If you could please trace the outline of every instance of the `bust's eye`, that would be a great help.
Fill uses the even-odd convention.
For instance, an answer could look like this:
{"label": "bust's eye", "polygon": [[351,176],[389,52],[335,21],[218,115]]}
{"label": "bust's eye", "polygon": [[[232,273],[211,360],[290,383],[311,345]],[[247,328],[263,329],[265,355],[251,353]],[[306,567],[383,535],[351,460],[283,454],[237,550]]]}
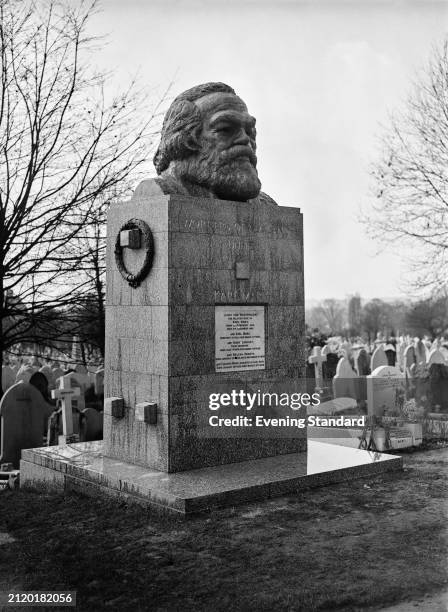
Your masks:
{"label": "bust's eye", "polygon": [[230,125],[221,125],[216,128],[216,132],[226,135],[226,134],[230,134],[234,131],[234,127]]}

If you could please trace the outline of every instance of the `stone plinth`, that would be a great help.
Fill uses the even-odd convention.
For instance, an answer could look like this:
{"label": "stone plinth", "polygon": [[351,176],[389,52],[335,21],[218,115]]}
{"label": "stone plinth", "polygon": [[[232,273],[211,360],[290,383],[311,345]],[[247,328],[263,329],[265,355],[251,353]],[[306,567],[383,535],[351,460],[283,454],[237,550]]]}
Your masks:
{"label": "stone plinth", "polygon": [[[105,397],[124,398],[124,415],[121,419],[105,413],[104,434],[104,454],[112,458],[166,472],[174,472],[306,450],[306,429],[288,438],[276,439],[214,438],[206,426],[209,393],[235,390],[278,392],[304,391],[298,387],[305,367],[302,216],[299,209],[255,203],[245,203],[172,195],[138,198],[110,207],[108,226]],[[216,309],[218,305],[263,307],[265,325],[263,367],[247,368],[242,360],[237,360],[242,369],[217,372],[215,327]],[[124,225],[131,219],[141,219],[151,228],[154,241],[154,266],[138,288],[131,287],[119,272],[114,257],[116,239]],[[127,271],[136,273],[144,257],[142,249],[123,248],[123,259]],[[143,403],[157,403],[157,424],[136,420],[136,406]],[[123,246],[130,243],[127,234],[123,238]]]}
{"label": "stone plinth", "polygon": [[130,502],[139,503],[183,515],[207,511],[218,508],[300,492],[305,489],[357,478],[368,477],[391,471],[402,469],[402,458],[384,454],[310,441],[307,452],[283,455],[222,466],[199,469],[173,474],[168,474],[105,457],[102,453],[103,442],[81,443],[57,447],[46,447],[22,451],[20,470],[21,487],[35,486],[56,490],[75,490],[91,496],[106,495]]}

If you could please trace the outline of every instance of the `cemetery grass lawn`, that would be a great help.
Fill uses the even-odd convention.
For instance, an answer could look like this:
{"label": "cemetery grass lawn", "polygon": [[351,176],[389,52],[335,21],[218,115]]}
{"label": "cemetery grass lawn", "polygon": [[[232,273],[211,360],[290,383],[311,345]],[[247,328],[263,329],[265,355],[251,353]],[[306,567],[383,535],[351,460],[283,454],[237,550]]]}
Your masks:
{"label": "cemetery grass lawn", "polygon": [[335,610],[380,609],[384,606],[428,593],[436,594],[447,589],[447,543],[448,451],[448,447],[404,454],[405,471],[306,491],[302,494],[238,507],[187,520],[157,516],[149,510],[72,494],[64,496],[22,491],[0,492],[0,589],[77,590],[78,610],[270,610]]}

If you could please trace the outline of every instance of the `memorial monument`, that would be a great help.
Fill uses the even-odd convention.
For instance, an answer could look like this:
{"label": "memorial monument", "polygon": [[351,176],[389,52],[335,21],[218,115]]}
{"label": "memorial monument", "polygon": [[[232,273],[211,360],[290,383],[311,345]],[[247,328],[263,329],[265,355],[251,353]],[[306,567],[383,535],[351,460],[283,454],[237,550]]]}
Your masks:
{"label": "memorial monument", "polygon": [[[115,417],[110,409],[105,415],[104,454],[156,469],[171,472],[306,450],[306,429],[291,434],[292,439],[269,439],[244,430],[236,440],[230,431],[223,437],[207,427],[209,394],[261,388],[271,393],[297,390],[305,371],[302,214],[298,208],[278,207],[270,197],[262,193],[257,171],[255,120],[231,87],[221,83],[208,83],[190,89],[176,98],[167,112],[154,162],[159,178],[142,182],[131,201],[110,206],[108,232],[105,397],[124,398],[123,417]],[[140,404],[153,411],[152,422],[140,420]],[[142,273],[147,255],[152,261]]]}
{"label": "memorial monument", "polygon": [[[343,478],[400,468],[401,459],[312,442],[307,454],[306,427],[252,427],[254,414],[289,416],[306,423],[307,405],[260,406],[260,396],[291,397],[305,390],[305,346],[302,214],[298,208],[279,206],[262,191],[257,172],[255,119],[231,87],[222,83],[208,83],[188,89],[174,100],[166,115],[154,162],[158,177],[140,183],[129,202],[111,204],[107,230],[107,270],[104,441],[22,451],[21,486],[41,484],[96,494],[101,492],[186,513],[292,492]],[[218,414],[237,416],[217,427]],[[249,410],[245,397],[257,398]],[[229,408],[229,397],[239,401]]]}

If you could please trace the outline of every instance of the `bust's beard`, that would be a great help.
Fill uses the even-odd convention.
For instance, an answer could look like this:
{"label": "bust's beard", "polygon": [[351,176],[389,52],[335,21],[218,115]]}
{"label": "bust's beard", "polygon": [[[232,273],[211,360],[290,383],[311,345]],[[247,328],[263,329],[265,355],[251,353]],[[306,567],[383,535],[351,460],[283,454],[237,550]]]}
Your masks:
{"label": "bust's beard", "polygon": [[214,152],[206,151],[176,162],[176,175],[186,186],[191,185],[194,190],[195,185],[205,188],[220,199],[239,201],[245,201],[257,197],[262,187],[255,167],[256,161],[255,153],[250,160],[247,156],[237,156],[238,151],[230,150],[220,154]]}

